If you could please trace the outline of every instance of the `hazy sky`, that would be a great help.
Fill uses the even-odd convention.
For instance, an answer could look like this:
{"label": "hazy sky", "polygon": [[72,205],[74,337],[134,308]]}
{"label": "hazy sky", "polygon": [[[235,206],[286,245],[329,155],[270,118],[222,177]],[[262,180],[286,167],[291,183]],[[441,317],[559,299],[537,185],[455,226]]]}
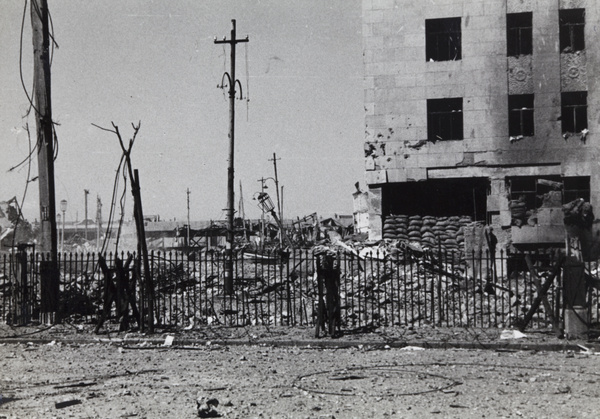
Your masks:
{"label": "hazy sky", "polygon": [[[121,154],[116,136],[93,127],[92,123],[109,128],[114,120],[127,140],[134,133],[130,123],[142,122],[132,155],[133,166],[139,170],[145,214],[160,214],[163,219],[183,219],[186,214],[186,191],[189,187],[192,220],[225,219],[226,200],[229,102],[224,91],[217,88],[224,71],[230,71],[230,46],[214,45],[213,38],[230,37],[231,20],[236,18],[238,38],[249,36],[249,44],[237,44],[237,77],[250,101],[236,101],[235,193],[237,202],[241,180],[247,216],[258,217],[260,213],[251,195],[260,189],[259,178],[273,176],[272,153],[277,152],[280,184],[284,186],[284,210],[286,216],[302,216],[316,211],[323,214],[351,213],[354,182],[363,180],[363,141],[364,135],[362,73],[361,0],[101,0],[49,0],[56,44],[52,66],[52,107],[60,146],[55,164],[56,200],[68,199],[67,220],[84,219],[84,189],[90,189],[89,203],[90,219],[95,216],[95,196],[101,196],[105,220],[110,202],[114,177]],[[27,121],[35,134],[34,117],[23,118],[28,102],[19,78],[19,46],[24,0],[0,0],[0,201],[16,196],[21,200],[27,177],[26,165],[16,172],[6,172],[28,155],[28,139],[23,127]],[[31,24],[28,10],[25,20],[22,53],[22,71],[27,91],[32,91],[32,61]],[[39,218],[37,182],[30,184],[24,208],[27,219]],[[37,175],[37,160],[33,160],[33,176]],[[271,181],[268,188],[276,200]]]}

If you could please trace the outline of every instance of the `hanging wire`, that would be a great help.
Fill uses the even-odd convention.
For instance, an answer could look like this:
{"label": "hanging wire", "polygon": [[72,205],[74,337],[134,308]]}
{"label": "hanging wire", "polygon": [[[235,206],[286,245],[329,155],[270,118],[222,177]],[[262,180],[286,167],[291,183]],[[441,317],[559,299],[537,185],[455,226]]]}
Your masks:
{"label": "hanging wire", "polygon": [[[29,106],[24,116],[25,117],[30,114],[32,108],[38,116],[42,114],[34,105],[32,97],[29,93],[25,84],[23,76],[23,71],[22,66],[24,25],[28,1],[25,0],[21,24],[19,50],[19,70],[21,85],[29,103]],[[49,10],[48,13],[50,24],[50,31],[49,35],[52,41],[52,47],[50,57],[50,67],[52,64],[55,47],[59,48],[54,38],[54,29],[52,20]],[[52,125],[53,145],[53,161],[56,161],[58,154],[58,141],[55,126],[58,125],[55,121],[51,121]],[[35,13],[41,18],[42,14],[38,7],[34,8]],[[29,158],[38,146],[36,141],[36,146],[30,153]],[[24,161],[17,165],[18,168]],[[31,7],[35,6],[32,2]],[[35,90],[35,84],[34,86],[32,90]]]}
{"label": "hanging wire", "polygon": [[23,116],[28,116],[32,108],[34,109],[37,114],[40,114],[38,110],[34,107],[33,101],[28,91],[24,81],[23,74],[22,66],[23,44],[24,25],[27,8],[27,0],[25,0],[22,18],[20,34],[19,57],[19,69],[21,85],[30,105],[25,115]]}
{"label": "hanging wire", "polygon": [[59,46],[55,39],[54,34],[54,29],[52,17],[49,8],[48,10],[48,15],[50,26],[50,31],[49,36],[52,42],[51,43],[50,60],[49,58],[50,63],[50,66],[52,66],[54,51],[55,47],[58,50]]}
{"label": "hanging wire", "polygon": [[109,213],[109,217],[107,223],[107,227],[105,235],[100,252],[101,254],[105,253],[107,245],[111,237],[113,219],[115,210],[119,182],[121,171],[121,167],[126,157],[122,154],[118,167],[116,171],[115,178],[113,184],[113,189]]}
{"label": "hanging wire", "polygon": [[[24,219],[22,212],[22,208],[27,195],[31,172],[32,160],[30,157],[28,161],[28,165],[27,178],[25,186],[21,200],[21,204],[19,205],[18,201],[14,198],[17,205],[18,215],[16,219],[12,236],[11,249],[11,255],[14,261],[15,259],[15,245],[17,230],[18,232],[19,223],[22,218]],[[25,127],[28,135],[29,153],[29,157],[32,153],[31,137],[28,125],[27,123]],[[13,273],[16,278],[16,263],[13,266]]]}
{"label": "hanging wire", "polygon": [[249,86],[249,65],[248,42],[246,42],[245,44],[244,42],[245,48],[245,59],[246,91],[246,102],[247,118],[247,122],[249,119],[249,103],[250,99]]}

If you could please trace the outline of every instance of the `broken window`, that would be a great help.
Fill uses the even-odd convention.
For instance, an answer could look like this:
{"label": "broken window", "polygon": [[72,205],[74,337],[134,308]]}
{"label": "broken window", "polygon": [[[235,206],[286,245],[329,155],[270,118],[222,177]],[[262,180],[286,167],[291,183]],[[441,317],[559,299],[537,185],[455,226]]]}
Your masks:
{"label": "broken window", "polygon": [[509,113],[509,134],[511,137],[518,136],[534,136],[534,94],[524,94],[522,95],[509,95],[508,99]]}
{"label": "broken window", "polygon": [[507,56],[512,57],[522,55],[532,55],[532,15],[531,11],[526,13],[515,13],[507,14]]}
{"label": "broken window", "polygon": [[579,198],[589,202],[590,196],[590,177],[562,177],[557,175],[540,177],[534,176],[530,176],[508,177],[507,181],[510,192],[509,197],[509,208],[511,212],[512,224],[519,226],[528,223],[533,225],[537,223],[537,210],[542,207],[551,208],[555,208]]}
{"label": "broken window", "polygon": [[427,116],[428,140],[432,142],[446,140],[458,140],[463,139],[463,117],[462,113],[463,105],[463,98],[447,98],[443,99],[427,99]]}
{"label": "broken window", "polygon": [[[538,191],[537,177],[531,176],[525,177],[515,177],[509,178],[511,209],[513,213],[513,218],[516,216],[525,215],[525,211],[537,208],[541,203],[537,197],[541,191]],[[515,214],[513,208],[517,206],[517,202],[522,205],[518,205],[523,208],[523,214],[519,210],[519,214]],[[560,179],[559,175],[544,179],[558,182]]]}
{"label": "broken window", "polygon": [[562,133],[578,133],[587,128],[587,92],[583,91],[578,92],[565,92],[561,93],[561,113]]}
{"label": "broken window", "polygon": [[436,61],[461,60],[461,17],[454,18],[430,19],[426,20],[426,61]]}
{"label": "broken window", "polygon": [[559,11],[560,43],[560,50],[563,52],[573,52],[585,50],[585,39],[584,35],[585,17],[585,9],[565,9]]}

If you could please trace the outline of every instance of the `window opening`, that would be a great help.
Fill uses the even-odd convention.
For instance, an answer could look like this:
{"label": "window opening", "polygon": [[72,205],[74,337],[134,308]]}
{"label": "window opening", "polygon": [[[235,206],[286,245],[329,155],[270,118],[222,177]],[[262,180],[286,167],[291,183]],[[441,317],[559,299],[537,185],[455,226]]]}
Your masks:
{"label": "window opening", "polygon": [[587,128],[587,92],[563,92],[561,95],[561,117],[562,133],[578,133]]}
{"label": "window opening", "polygon": [[382,214],[421,215],[428,215],[436,217],[463,216],[468,216],[477,221],[485,221],[487,212],[487,197],[490,187],[490,182],[488,178],[457,178],[435,179],[419,182],[402,182],[394,184],[387,184],[383,185],[382,204]]}
{"label": "window opening", "polygon": [[517,13],[507,14],[507,56],[512,57],[522,55],[532,55],[532,15],[531,11],[526,13]]}
{"label": "window opening", "polygon": [[509,136],[534,136],[534,95],[530,94],[524,95],[509,95],[508,99],[509,113]]}
{"label": "window opening", "polygon": [[591,201],[590,200],[590,177],[584,176],[579,177],[564,177],[564,194],[563,203],[568,203],[576,199],[580,198],[587,202]]}
{"label": "window opening", "polygon": [[579,198],[589,202],[590,196],[590,177],[572,177],[550,176],[537,177],[535,176],[523,176],[521,177],[511,177],[507,178],[509,190],[509,208],[511,212],[512,224],[518,226],[537,223],[537,210],[540,208],[555,208]]}
{"label": "window opening", "polygon": [[426,61],[436,61],[461,60],[461,17],[456,18],[430,19],[426,20]]}
{"label": "window opening", "polygon": [[463,116],[462,114],[463,102],[462,98],[447,98],[443,99],[427,99],[428,126],[428,141],[458,140],[463,139]]}
{"label": "window opening", "polygon": [[585,19],[585,9],[564,9],[559,11],[560,44],[560,50],[567,53],[572,52],[581,51],[585,49],[585,39],[584,35]]}

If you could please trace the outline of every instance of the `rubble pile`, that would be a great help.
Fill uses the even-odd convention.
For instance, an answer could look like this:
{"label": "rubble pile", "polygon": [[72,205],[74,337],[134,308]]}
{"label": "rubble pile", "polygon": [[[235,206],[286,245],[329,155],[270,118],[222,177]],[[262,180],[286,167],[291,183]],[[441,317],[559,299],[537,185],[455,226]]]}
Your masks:
{"label": "rubble pile", "polygon": [[453,251],[457,251],[462,249],[464,242],[464,227],[473,222],[472,217],[468,216],[460,216],[440,217],[415,215],[411,216],[405,215],[391,215],[386,218],[383,228],[383,238],[385,239],[409,241],[418,243],[425,246],[441,246],[442,250]]}
{"label": "rubble pile", "polygon": [[[536,291],[527,271],[504,271],[500,268],[497,276],[492,270],[493,260],[484,258],[456,259],[437,249],[419,249],[410,242],[387,241],[368,243],[337,242],[322,243],[312,249],[296,249],[286,258],[252,259],[236,258],[236,276],[233,295],[223,295],[224,259],[215,254],[192,260],[163,254],[153,260],[153,271],[156,276],[155,319],[157,325],[168,325],[190,330],[203,325],[314,325],[318,297],[315,258],[315,253],[323,252],[333,256],[340,271],[340,304],[342,327],[348,329],[371,326],[414,325],[431,324],[455,326],[509,326],[526,312]],[[77,285],[77,292],[94,305],[80,313],[92,318],[101,306],[99,297],[104,286],[99,273],[89,272],[84,275],[73,266],[73,272],[65,275],[65,282]],[[546,313],[541,306],[535,322],[538,327],[546,325]],[[538,274],[542,283],[548,276],[548,266],[539,266]],[[6,281],[0,276],[0,291]],[[554,292],[551,288],[550,297],[552,307]],[[80,306],[73,303],[73,312]]]}

